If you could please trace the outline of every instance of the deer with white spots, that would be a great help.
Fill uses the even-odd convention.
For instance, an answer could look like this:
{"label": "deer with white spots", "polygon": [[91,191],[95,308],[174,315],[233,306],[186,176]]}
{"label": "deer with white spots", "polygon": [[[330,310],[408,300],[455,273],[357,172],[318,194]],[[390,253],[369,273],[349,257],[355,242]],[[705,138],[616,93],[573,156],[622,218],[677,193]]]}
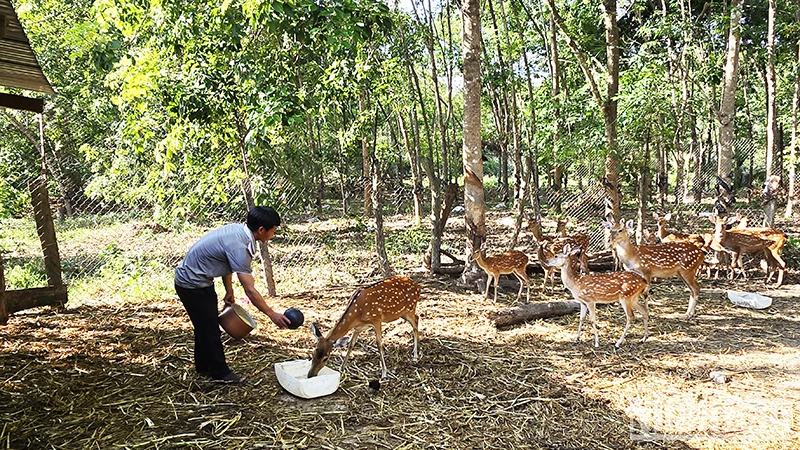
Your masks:
{"label": "deer with white spots", "polygon": [[[528,229],[532,234],[537,244],[537,258],[541,266],[545,273],[545,278],[542,289],[546,286],[547,279],[551,278],[551,285],[553,284],[555,270],[546,264],[546,259],[562,251],[565,245],[569,244],[572,248],[579,247],[585,249],[589,249],[589,237],[584,233],[578,233],[571,235],[567,235],[566,228],[568,221],[562,220],[558,220],[556,230],[558,236],[543,236],[541,229],[541,217],[529,219]],[[585,250],[580,254],[581,268],[585,273],[589,273],[588,256]],[[539,253],[543,253],[540,257]]]}
{"label": "deer with white spots", "polygon": [[595,305],[619,302],[626,315],[626,325],[620,337],[615,346],[619,348],[625,337],[634,318],[633,309],[639,311],[642,316],[644,327],[644,335],[641,342],[645,341],[648,336],[648,327],[649,313],[646,303],[640,303],[639,299],[647,288],[648,284],[642,276],[633,272],[623,271],[599,274],[591,274],[581,275],[577,272],[578,256],[583,251],[580,247],[572,249],[568,244],[562,251],[548,260],[546,264],[561,268],[561,278],[564,285],[569,289],[573,296],[581,305],[578,333],[575,342],[579,342],[584,318],[588,310],[594,333],[595,347],[599,347],[599,339],[596,324]]}
{"label": "deer with white spots", "polygon": [[[633,230],[633,221],[629,220],[626,226],[623,222],[615,223],[608,221],[603,222],[604,227],[610,230],[611,243],[619,258],[626,270],[633,271],[643,276],[649,285],[653,277],[662,278],[679,276],[690,290],[689,303],[685,318],[689,319],[694,316],[700,288],[696,275],[705,257],[706,251],[692,244],[684,242],[671,242],[654,245],[636,245],[631,242],[629,229]],[[649,287],[645,293],[649,292]]]}
{"label": "deer with white spots", "polygon": [[518,301],[521,297],[523,287],[527,286],[527,301],[530,302],[530,280],[527,274],[527,267],[529,259],[525,253],[517,250],[512,250],[489,256],[485,256],[485,245],[473,252],[472,257],[481,269],[485,271],[488,276],[484,297],[488,298],[489,289],[494,278],[494,301],[497,302],[497,296],[499,276],[505,274],[514,274],[520,282],[520,286],[517,297]]}
{"label": "deer with white spots", "polygon": [[[360,289],[353,294],[345,311],[339,320],[325,338],[316,324],[312,324],[312,331],[317,339],[317,344],[312,356],[312,364],[307,376],[310,378],[316,376],[327,363],[333,348],[342,348],[348,346],[340,370],[343,370],[360,333],[370,325],[375,331],[382,373],[382,378],[386,378],[387,370],[382,343],[382,323],[394,321],[402,317],[412,326],[413,342],[413,362],[418,360],[418,327],[419,317],[416,313],[416,307],[419,300],[421,289],[416,282],[405,276],[394,276]],[[345,335],[353,330],[352,338]]]}
{"label": "deer with white spots", "polygon": [[733,217],[729,218],[710,216],[710,220],[715,225],[714,240],[727,252],[731,254],[731,271],[728,278],[733,278],[737,266],[746,280],[747,273],[743,266],[742,259],[742,254],[763,254],[768,266],[767,270],[768,274],[765,283],[770,283],[776,267],[778,273],[776,287],[782,286],[786,265],[781,255],[782,249],[787,240],[785,233],[770,227],[749,227],[741,229],[736,228],[728,229],[728,227],[740,219]]}
{"label": "deer with white spots", "polygon": [[669,242],[688,242],[700,248],[704,247],[706,243],[703,237],[697,234],[684,234],[673,231],[668,231],[667,228],[668,223],[671,219],[671,212],[661,217],[657,213],[653,212],[653,217],[656,221],[658,226],[658,237],[662,243]]}

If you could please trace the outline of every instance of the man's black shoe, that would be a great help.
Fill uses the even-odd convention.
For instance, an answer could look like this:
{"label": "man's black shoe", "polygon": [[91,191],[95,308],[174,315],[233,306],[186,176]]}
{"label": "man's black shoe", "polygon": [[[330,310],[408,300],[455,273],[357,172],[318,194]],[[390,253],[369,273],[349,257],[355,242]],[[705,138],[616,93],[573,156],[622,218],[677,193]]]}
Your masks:
{"label": "man's black shoe", "polygon": [[229,384],[236,385],[245,383],[245,378],[238,375],[233,372],[231,372],[224,377],[216,379],[213,379],[213,382],[223,384]]}

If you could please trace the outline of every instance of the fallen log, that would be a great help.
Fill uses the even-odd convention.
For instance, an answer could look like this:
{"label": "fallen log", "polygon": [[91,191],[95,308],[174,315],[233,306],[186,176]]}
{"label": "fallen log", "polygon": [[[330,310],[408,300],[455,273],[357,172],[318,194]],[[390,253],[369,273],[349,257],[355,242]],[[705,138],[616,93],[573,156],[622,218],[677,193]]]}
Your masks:
{"label": "fallen log", "polygon": [[5,300],[7,312],[9,314],[24,310],[42,306],[63,306],[67,301],[67,285],[52,287],[32,288],[21,290],[9,290],[5,291]]}
{"label": "fallen log", "polygon": [[518,307],[501,309],[490,314],[489,318],[493,321],[498,328],[524,322],[535,319],[548,318],[566,315],[580,311],[580,304],[576,301],[562,301],[560,302],[532,303],[522,305]]}

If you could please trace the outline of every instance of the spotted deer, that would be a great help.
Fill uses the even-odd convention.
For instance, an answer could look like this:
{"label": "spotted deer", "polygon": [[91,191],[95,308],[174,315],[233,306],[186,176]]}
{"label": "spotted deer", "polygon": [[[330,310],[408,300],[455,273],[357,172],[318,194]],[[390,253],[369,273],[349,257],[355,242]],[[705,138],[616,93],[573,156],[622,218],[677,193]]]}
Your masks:
{"label": "spotted deer", "polygon": [[485,256],[485,245],[472,253],[472,257],[481,269],[487,273],[487,282],[484,296],[488,298],[489,289],[494,279],[494,301],[497,301],[498,284],[500,275],[509,274],[514,274],[520,282],[520,286],[517,297],[517,301],[521,298],[521,294],[524,286],[527,286],[527,301],[530,302],[530,280],[527,274],[527,267],[529,259],[525,253],[517,250],[512,250],[489,256]]}
{"label": "spotted deer", "polygon": [[786,264],[781,255],[782,249],[787,240],[784,233],[776,229],[769,227],[748,228],[740,229],[735,228],[727,229],[727,227],[739,219],[732,217],[728,218],[713,216],[709,218],[715,226],[714,238],[725,250],[731,254],[731,271],[728,277],[733,279],[737,266],[746,279],[747,273],[743,266],[742,254],[763,254],[768,266],[768,273],[765,282],[769,284],[777,266],[777,277],[776,288],[782,285],[785,272]]}
{"label": "spotted deer", "polygon": [[[627,270],[636,272],[643,276],[649,284],[654,277],[661,278],[680,277],[689,289],[690,293],[689,303],[685,318],[689,319],[694,316],[699,292],[699,285],[696,274],[705,257],[705,251],[692,244],[681,242],[671,242],[654,245],[636,245],[631,243],[629,231],[633,226],[633,221],[629,219],[627,226],[622,222],[614,223],[610,221],[603,221],[604,227],[610,230],[611,241],[620,261]],[[649,293],[649,286],[645,293]]]}
{"label": "spotted deer", "polygon": [[[317,324],[312,324],[312,331],[318,341],[312,357],[312,364],[307,376],[310,378],[316,376],[327,363],[333,348],[341,348],[348,346],[340,370],[343,370],[360,333],[370,325],[375,331],[376,341],[379,352],[382,378],[386,378],[387,370],[382,343],[382,323],[394,321],[402,317],[412,326],[413,338],[413,361],[418,360],[418,327],[419,317],[416,313],[416,308],[420,295],[420,287],[416,282],[405,276],[394,276],[360,289],[353,294],[345,311],[339,320],[324,338]],[[352,338],[345,337],[353,329]]]}
{"label": "spotted deer", "polygon": [[554,291],[554,282],[555,272],[558,267],[549,265],[547,261],[555,255],[550,249],[551,245],[545,241],[537,242],[537,259],[544,272],[544,279],[541,288],[543,291],[546,287],[549,278],[551,281],[551,292]]}
{"label": "spotted deer", "polygon": [[705,242],[702,236],[697,234],[684,234],[673,231],[668,231],[667,228],[668,223],[671,219],[671,212],[663,216],[659,216],[657,213],[653,213],[653,217],[656,221],[658,226],[658,236],[661,242],[688,242],[700,248],[704,247]]}
{"label": "spotted deer", "polygon": [[577,336],[575,341],[579,342],[584,318],[588,310],[594,333],[595,347],[599,347],[599,339],[596,324],[595,305],[619,302],[626,315],[626,325],[620,337],[615,346],[619,349],[634,319],[633,309],[639,311],[642,316],[644,327],[643,343],[648,338],[648,328],[649,312],[646,304],[639,301],[648,286],[647,281],[639,274],[627,271],[621,271],[608,273],[580,275],[576,270],[578,254],[583,250],[579,247],[573,249],[567,244],[562,251],[549,259],[546,264],[561,268],[561,278],[564,285],[581,305],[581,309]]}
{"label": "spotted deer", "polygon": [[[528,228],[531,232],[537,244],[545,244],[544,253],[552,255],[561,252],[566,244],[568,244],[573,247],[580,247],[584,249],[589,249],[589,239],[587,235],[583,233],[578,233],[571,235],[566,235],[566,221],[559,220],[557,224],[557,230],[558,236],[544,236],[541,231],[541,216],[534,219],[529,219],[529,223]],[[589,273],[588,256],[584,250],[580,255],[581,269],[585,272]],[[546,274],[548,273],[546,262],[540,259],[539,262]],[[548,280],[546,275],[545,282]]]}

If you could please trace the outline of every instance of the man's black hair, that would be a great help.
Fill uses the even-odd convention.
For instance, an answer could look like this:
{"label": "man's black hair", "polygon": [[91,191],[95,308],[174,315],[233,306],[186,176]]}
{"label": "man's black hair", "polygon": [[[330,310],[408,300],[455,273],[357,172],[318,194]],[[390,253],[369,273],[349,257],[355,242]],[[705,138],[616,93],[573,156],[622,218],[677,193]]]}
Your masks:
{"label": "man's black hair", "polygon": [[266,231],[281,224],[281,220],[279,215],[272,207],[258,206],[254,206],[248,213],[246,222],[249,229],[253,232],[257,231],[260,227],[264,227]]}

